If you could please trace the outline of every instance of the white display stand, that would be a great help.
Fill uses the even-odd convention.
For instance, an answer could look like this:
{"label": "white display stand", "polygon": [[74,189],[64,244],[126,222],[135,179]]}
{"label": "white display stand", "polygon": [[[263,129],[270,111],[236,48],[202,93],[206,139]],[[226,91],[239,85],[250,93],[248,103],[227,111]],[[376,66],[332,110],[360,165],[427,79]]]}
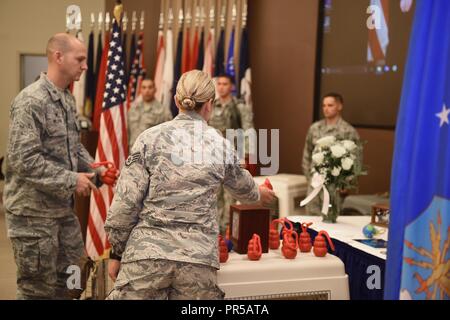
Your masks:
{"label": "white display stand", "polygon": [[315,257],[312,253],[304,253],[298,252],[296,259],[290,260],[283,257],[281,250],[272,250],[267,254],[263,254],[260,261],[250,261],[246,255],[231,253],[228,261],[222,265],[218,273],[218,284],[225,293],[225,299],[264,300],[303,300],[307,299],[322,300],[349,300],[349,293],[348,276],[346,275],[343,262],[335,256],[328,254],[322,258]]}
{"label": "white display stand", "polygon": [[264,183],[265,179],[269,179],[279,200],[279,218],[294,215],[301,215],[305,213],[303,208],[300,207],[300,202],[306,198],[308,186],[306,177],[301,175],[287,174],[280,174],[273,176],[266,176],[254,177],[255,182],[259,185]]}

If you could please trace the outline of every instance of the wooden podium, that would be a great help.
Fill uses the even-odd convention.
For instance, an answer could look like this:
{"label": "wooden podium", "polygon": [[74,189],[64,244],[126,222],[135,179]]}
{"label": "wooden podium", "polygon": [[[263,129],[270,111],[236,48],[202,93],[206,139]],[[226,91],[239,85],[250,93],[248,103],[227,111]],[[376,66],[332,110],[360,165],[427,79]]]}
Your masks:
{"label": "wooden podium", "polygon": [[246,254],[249,240],[252,238],[253,234],[257,234],[260,236],[263,253],[268,253],[270,219],[270,210],[258,205],[232,205],[230,208],[230,220],[231,240],[233,244],[233,250],[240,254]]}

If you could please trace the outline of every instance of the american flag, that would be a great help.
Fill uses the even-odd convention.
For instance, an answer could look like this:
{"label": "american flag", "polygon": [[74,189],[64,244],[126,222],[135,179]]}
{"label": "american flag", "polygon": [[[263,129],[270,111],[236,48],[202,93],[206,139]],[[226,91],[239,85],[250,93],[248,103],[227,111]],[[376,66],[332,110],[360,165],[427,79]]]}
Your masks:
{"label": "american flag", "polygon": [[140,91],[142,81],[146,74],[146,70],[144,65],[143,50],[143,36],[145,35],[141,31],[138,38],[137,48],[134,60],[131,69],[129,82],[128,87],[127,106],[129,110],[132,102],[135,100],[137,95]]}
{"label": "american flag", "polygon": [[[106,79],[100,123],[99,137],[96,155],[96,162],[110,161],[115,164],[116,168],[121,169],[128,155],[128,146],[126,124],[126,110],[125,106],[126,96],[125,71],[122,51],[121,34],[118,23],[114,21],[108,56]],[[88,221],[88,226],[86,244],[86,249],[89,256],[95,259],[102,256],[105,250],[110,247],[104,228],[107,212],[110,206],[113,196],[113,190],[111,186],[103,185],[98,192],[91,192],[90,211]]]}

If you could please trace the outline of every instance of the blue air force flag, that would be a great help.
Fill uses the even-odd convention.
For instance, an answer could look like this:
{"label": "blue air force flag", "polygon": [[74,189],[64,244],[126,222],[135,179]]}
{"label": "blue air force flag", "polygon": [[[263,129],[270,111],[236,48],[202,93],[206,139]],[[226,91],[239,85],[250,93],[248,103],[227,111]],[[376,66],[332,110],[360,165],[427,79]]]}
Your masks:
{"label": "blue air force flag", "polygon": [[450,120],[450,0],[419,0],[417,4],[408,60],[397,127],[391,189],[391,216],[390,220],[385,290],[385,299],[450,299],[450,263],[449,258],[450,236]]}

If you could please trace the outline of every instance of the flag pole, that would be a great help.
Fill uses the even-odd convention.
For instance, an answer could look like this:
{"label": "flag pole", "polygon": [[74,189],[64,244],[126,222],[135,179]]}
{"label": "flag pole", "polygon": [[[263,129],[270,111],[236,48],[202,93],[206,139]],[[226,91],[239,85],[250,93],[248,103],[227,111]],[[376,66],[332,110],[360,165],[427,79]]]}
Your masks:
{"label": "flag pole", "polygon": [[[116,22],[117,20],[118,25],[120,26],[121,19],[123,11],[123,6],[120,0],[118,0],[113,12],[114,18]],[[104,260],[109,259],[110,249],[109,247],[108,249],[104,250],[104,252],[103,254],[99,259],[100,262]],[[109,13],[107,13],[107,17],[106,20],[107,26],[106,30],[109,30],[109,22],[110,24],[109,17]],[[107,272],[106,268],[105,270],[105,274]],[[106,276],[105,279],[107,279]]]}
{"label": "flag pole", "polygon": [[128,12],[124,12],[124,14],[122,20],[122,29],[125,33],[127,30],[128,20],[127,13]]}
{"label": "flag pole", "polygon": [[98,25],[98,30],[101,34],[103,27],[103,12],[99,12],[98,20],[97,23],[98,21],[97,27]]}
{"label": "flag pole", "polygon": [[159,26],[159,31],[163,31],[164,27],[164,16],[163,12],[160,13]]}
{"label": "flag pole", "polygon": [[244,29],[247,25],[248,13],[248,5],[247,1],[244,0],[244,7],[242,15],[242,25]]}
{"label": "flag pole", "polygon": [[233,3],[232,14],[232,21],[234,28],[237,20],[237,7],[235,2]]}
{"label": "flag pole", "polygon": [[143,11],[141,12],[140,25],[140,31],[144,31],[145,19],[145,12]]}
{"label": "flag pole", "polygon": [[169,10],[168,25],[168,29],[173,29],[173,26],[172,26],[174,19],[173,11],[171,7]]}
{"label": "flag pole", "polygon": [[201,11],[199,6],[196,6],[195,11],[195,28],[198,28],[200,23],[201,15]]}
{"label": "flag pole", "polygon": [[94,13],[91,13],[91,23],[90,28],[91,26],[91,30],[93,33],[95,26],[95,17]]}
{"label": "flag pole", "polygon": [[226,4],[225,2],[222,8],[221,17],[221,28],[223,29],[225,28],[226,20]]}
{"label": "flag pole", "polygon": [[111,21],[110,14],[108,11],[105,15],[105,29],[106,33],[108,30],[109,32],[110,26]]}
{"label": "flag pole", "polygon": [[136,26],[138,19],[137,20],[137,15],[136,11],[133,11],[132,16],[132,32],[134,33],[136,29]]}

